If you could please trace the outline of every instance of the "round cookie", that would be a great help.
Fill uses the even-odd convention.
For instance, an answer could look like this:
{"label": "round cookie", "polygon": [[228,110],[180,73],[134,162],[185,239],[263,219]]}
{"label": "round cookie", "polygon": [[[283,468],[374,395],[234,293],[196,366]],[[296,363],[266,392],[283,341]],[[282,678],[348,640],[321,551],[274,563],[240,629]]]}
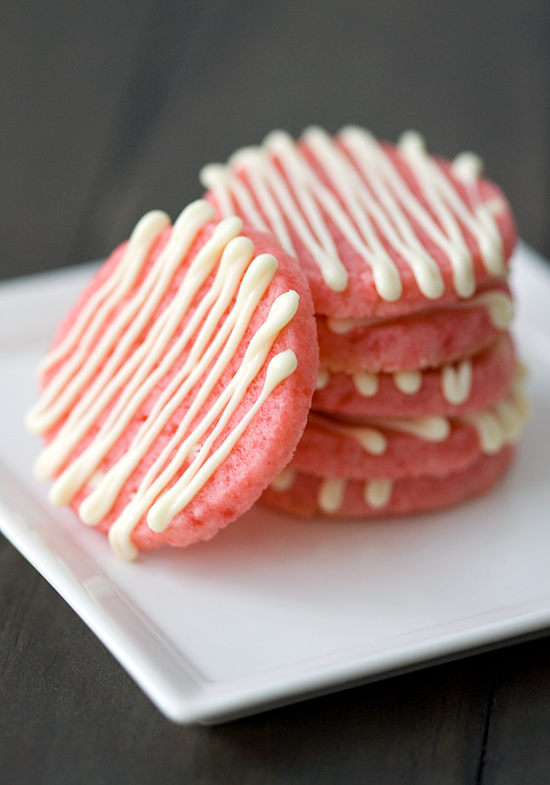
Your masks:
{"label": "round cookie", "polygon": [[260,501],[267,506],[303,517],[318,515],[347,518],[381,518],[434,511],[453,506],[467,499],[489,491],[506,472],[513,461],[516,447],[508,445],[494,455],[482,455],[475,462],[460,470],[444,476],[425,476],[398,479],[394,481],[377,479],[357,480],[318,477],[304,473],[292,474],[288,469],[265,491]]}
{"label": "round cookie", "polygon": [[321,476],[357,478],[391,478],[427,475],[445,475],[463,468],[478,459],[481,454],[493,454],[518,439],[528,413],[528,406],[518,381],[493,407],[453,417],[432,416],[418,417],[357,417],[311,412],[304,432],[290,465],[294,470]]}
{"label": "round cookie", "polygon": [[314,409],[329,412],[364,416],[399,417],[413,417],[433,415],[449,416],[478,410],[490,406],[504,396],[517,371],[517,359],[511,336],[507,333],[485,351],[454,363],[435,368],[374,374],[364,370],[355,374],[332,373],[325,368],[320,369],[317,389],[314,395],[312,405]]}
{"label": "round cookie", "polygon": [[446,308],[439,308],[394,319],[376,320],[335,320],[316,315],[321,365],[329,370],[352,373],[363,371],[394,373],[403,370],[412,370],[436,367],[465,358],[484,350],[506,331],[513,319],[514,311],[508,287],[503,282],[486,290],[482,290],[468,301],[458,302]]}
{"label": "round cookie", "polygon": [[317,313],[339,318],[394,317],[471,298],[480,287],[506,275],[508,262],[516,241],[516,229],[509,206],[500,190],[481,176],[481,161],[471,153],[460,154],[452,163],[428,155],[421,136],[408,131],[396,145],[379,143],[369,132],[357,127],[345,127],[333,138],[319,128],[308,128],[297,142],[281,130],[270,134],[259,147],[239,149],[225,165],[211,164],[201,171],[201,182],[208,191],[207,195],[221,215],[240,214],[254,225],[273,232],[287,251],[297,256],[308,277]]}
{"label": "round cookie", "polygon": [[271,480],[287,464],[302,433],[317,378],[318,360],[313,305],[304,273],[271,236],[243,226],[239,217],[216,222],[212,206],[201,200],[188,206],[171,229],[167,216],[159,212],[149,213],[139,222],[128,243],[114,252],[60,326],[54,345],[42,365],[42,397],[26,418],[29,429],[43,435],[47,443],[35,466],[41,479],[56,479],[49,494],[53,504],[70,504],[84,522],[108,533],[113,549],[124,558],[133,558],[137,552],[164,544],[183,546],[209,538],[251,506]]}

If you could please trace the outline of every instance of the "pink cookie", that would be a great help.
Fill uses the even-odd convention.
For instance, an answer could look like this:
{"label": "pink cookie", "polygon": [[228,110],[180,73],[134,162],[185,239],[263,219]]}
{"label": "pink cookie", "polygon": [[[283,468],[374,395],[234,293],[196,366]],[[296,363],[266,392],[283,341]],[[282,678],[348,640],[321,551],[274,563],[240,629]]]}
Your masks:
{"label": "pink cookie", "polygon": [[481,454],[493,454],[518,439],[528,413],[528,407],[518,382],[491,408],[454,417],[431,416],[417,417],[357,417],[311,412],[305,431],[290,465],[298,471],[321,476],[356,478],[391,478],[427,475],[444,475],[459,470],[477,460]]}
{"label": "pink cookie", "polygon": [[427,476],[390,480],[352,480],[317,477],[303,473],[292,475],[288,470],[264,492],[261,498],[263,504],[298,516],[307,517],[319,514],[345,518],[379,518],[433,511],[453,506],[469,498],[489,491],[505,473],[513,460],[515,448],[509,445],[493,455],[484,455],[465,468],[444,476]]}
{"label": "pink cookie", "polygon": [[488,349],[474,356],[436,368],[375,374],[364,371],[354,374],[332,373],[324,369],[320,370],[317,390],[314,395],[312,405],[314,409],[344,414],[389,417],[440,415],[448,416],[471,412],[490,406],[505,395],[517,371],[517,360],[511,336],[507,333]]}
{"label": "pink cookie", "polygon": [[27,420],[30,429],[43,434],[47,444],[36,465],[42,479],[56,478],[49,495],[54,504],[70,504],[84,522],[108,533],[113,549],[124,558],[133,558],[137,552],[164,544],[183,546],[209,538],[249,508],[290,459],[304,428],[317,376],[318,362],[313,306],[305,276],[294,260],[283,252],[273,237],[242,226],[242,220],[233,217],[215,224],[213,206],[199,200],[185,209],[172,229],[164,213],[151,212],[139,222],[128,243],[114,252],[59,328],[56,340],[42,367],[43,393]]}
{"label": "pink cookie", "polygon": [[485,349],[507,330],[513,318],[513,306],[508,287],[503,282],[494,287],[480,292],[470,300],[445,308],[435,308],[429,311],[394,319],[380,320],[336,320],[317,316],[317,323],[321,365],[333,371],[354,372],[362,370],[393,373],[399,371],[436,367],[468,357]]}
{"label": "pink cookie", "polygon": [[508,262],[516,241],[515,224],[508,204],[498,187],[481,177],[481,161],[471,153],[462,153],[452,163],[427,155],[421,136],[408,131],[396,146],[378,142],[369,132],[356,127],[345,127],[333,138],[316,126],[305,131],[298,143],[281,130],[270,134],[261,146],[239,149],[225,165],[213,164],[202,169],[201,180],[221,217],[237,213],[256,227],[273,232],[287,251],[297,256],[308,276],[317,313],[339,318],[394,317],[470,299],[480,287],[506,276]]}

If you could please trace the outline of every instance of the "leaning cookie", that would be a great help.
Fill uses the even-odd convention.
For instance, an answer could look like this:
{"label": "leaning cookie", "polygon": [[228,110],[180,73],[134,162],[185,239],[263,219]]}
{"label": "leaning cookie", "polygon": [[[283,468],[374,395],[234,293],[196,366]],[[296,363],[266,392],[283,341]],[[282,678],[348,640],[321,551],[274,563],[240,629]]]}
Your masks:
{"label": "leaning cookie", "polygon": [[40,479],[54,479],[49,498],[55,505],[71,505],[82,521],[107,533],[114,550],[124,558],[133,558],[137,552],[165,544],[183,546],[209,538],[248,509],[290,459],[304,428],[317,377],[318,353],[311,295],[303,272],[272,237],[246,227],[235,217],[216,222],[213,206],[199,200],[185,209],[172,228],[165,213],[151,212],[139,222],[128,243],[114,252],[61,325],[53,346],[42,365],[42,395],[27,417],[28,428],[43,435],[47,445],[35,465]]}

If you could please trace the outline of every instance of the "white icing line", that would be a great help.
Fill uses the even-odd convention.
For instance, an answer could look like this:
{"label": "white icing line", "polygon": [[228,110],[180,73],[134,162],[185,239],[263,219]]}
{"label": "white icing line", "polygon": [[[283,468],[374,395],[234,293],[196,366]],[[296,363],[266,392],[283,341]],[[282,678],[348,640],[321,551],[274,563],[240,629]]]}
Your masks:
{"label": "white icing line", "polygon": [[[401,371],[390,374],[377,373],[365,371],[349,374],[340,371],[341,376],[350,378],[357,393],[364,397],[373,397],[378,394],[381,379],[386,376],[392,379],[397,389],[404,395],[414,395],[422,390],[426,370],[413,370],[411,371]],[[473,368],[471,359],[465,359],[453,365],[448,364],[430,371],[439,373],[442,397],[450,404],[459,405],[463,403],[470,397],[473,381]],[[333,375],[327,368],[321,368],[317,385],[318,390],[326,388],[330,382]]]}
{"label": "white icing line", "polygon": [[[80,372],[73,377],[72,397],[60,390],[61,405],[55,398],[42,408],[45,423],[56,408],[55,417],[68,415],[66,421],[39,458],[38,469],[43,476],[52,476],[110,405],[111,409],[90,444],[64,469],[49,492],[54,504],[68,503],[85,483],[91,491],[79,508],[84,523],[98,524],[112,508],[123,486],[177,408],[191,392],[195,393],[191,405],[110,531],[111,545],[122,558],[133,558],[137,551],[131,540],[132,531],[149,509],[148,521],[155,531],[163,531],[204,485],[229,454],[246,428],[275,387],[295,371],[297,360],[291,349],[277,354],[270,360],[261,392],[220,444],[220,437],[262,367],[277,336],[297,312],[298,294],[290,290],[276,298],[263,324],[251,338],[239,368],[197,423],[196,419],[235,354],[257,306],[275,274],[278,262],[268,253],[254,258],[254,247],[249,239],[237,236],[243,224],[234,216],[220,223],[187,268],[184,281],[152,325],[150,319],[199,231],[213,217],[213,207],[200,201],[186,209],[174,227],[170,239],[146,277],[98,341],[99,349],[82,358]],[[98,331],[121,297],[118,287],[128,267],[133,269],[133,283],[144,261],[130,243],[128,254],[114,273],[115,283],[107,283],[93,303],[103,319],[96,318],[91,308],[82,322],[77,320],[64,343],[64,353],[81,344],[86,324],[96,324]],[[97,467],[122,436],[140,407],[159,384],[161,392],[135,435],[127,452],[105,473]],[[217,270],[205,295],[194,307],[184,329],[176,334],[196,295],[218,262]],[[187,359],[162,391],[162,383],[185,350]],[[130,354],[128,350],[144,329],[149,328],[142,343]],[[101,363],[101,370],[87,391],[84,385]],[[166,223],[159,216],[151,223],[160,228]],[[78,403],[71,406],[76,395],[82,395]],[[185,464],[183,474],[173,481]],[[227,311],[236,293],[235,304]]]}
{"label": "white icing line", "polygon": [[316,388],[319,390],[324,388],[328,383],[330,379],[330,372],[326,368],[320,367],[318,373]]}
{"label": "white icing line", "polygon": [[41,433],[51,426],[51,419],[46,418],[44,413],[49,408],[89,356],[90,348],[114,310],[132,287],[149,254],[151,247],[161,231],[169,225],[169,219],[164,213],[155,211],[145,215],[137,225],[132,234],[125,252],[115,271],[89,299],[63,340],[45,357],[40,366],[40,372],[43,373],[73,352],[62,368],[59,369],[42,394],[40,400],[28,411],[25,422],[26,426],[32,433]]}
{"label": "white icing line", "polygon": [[[312,427],[355,440],[370,454],[383,454],[388,443],[383,431],[395,431],[409,434],[428,441],[439,442],[446,440],[451,433],[451,422],[463,423],[474,427],[478,435],[482,452],[490,454],[497,452],[506,444],[516,441],[530,412],[529,404],[521,387],[521,379],[517,379],[511,387],[508,395],[495,405],[477,412],[465,414],[450,419],[445,417],[433,416],[406,418],[395,417],[379,418],[373,417],[346,419],[331,418],[318,412],[310,414],[309,423]],[[373,450],[373,445],[378,446],[378,451]]]}
{"label": "white icing line", "polygon": [[356,390],[364,397],[372,397],[377,394],[379,387],[379,375],[368,371],[361,371],[353,374],[352,379]]}
{"label": "white icing line", "polygon": [[393,301],[399,298],[402,293],[402,286],[398,270],[376,232],[369,214],[373,215],[383,227],[393,244],[403,253],[407,252],[405,247],[393,230],[383,211],[351,165],[326,133],[319,128],[311,128],[306,131],[302,137],[328,175],[331,184],[343,202],[360,232],[359,237],[335,200],[327,201],[327,205],[347,240],[371,267],[377,291],[385,299]]}
{"label": "white icing line", "polygon": [[346,487],[346,480],[339,478],[328,478],[321,481],[318,491],[318,506],[321,511],[328,514],[337,512],[341,507]]}
{"label": "white icing line", "polygon": [[353,161],[362,173],[364,181],[369,182],[375,194],[375,199],[368,199],[366,189],[362,193],[364,207],[373,214],[383,231],[383,235],[406,261],[413,273],[419,289],[428,299],[436,299],[444,293],[444,286],[440,270],[434,259],[431,258],[415,233],[404,208],[410,208],[412,203],[418,209],[419,203],[405,185],[397,171],[391,164],[382,147],[370,133],[349,127],[340,132],[339,138]]}
{"label": "white icing line", "polygon": [[[202,210],[195,207],[195,203],[185,210],[176,223],[171,237],[142,286],[104,333],[96,346],[66,389],[45,413],[46,430],[70,409],[69,416],[54,438],[42,453],[35,465],[35,470],[39,479],[50,479],[74,447],[85,435],[115,394],[129,379],[158,338],[165,324],[166,314],[153,326],[141,347],[131,354],[131,347],[150,321],[151,317],[169,286],[177,268],[200,230],[212,217],[212,208],[202,201]],[[221,229],[219,235],[213,235],[195,258],[189,273],[189,286],[182,289],[187,303],[191,301],[217,260],[218,246],[223,245],[228,228],[231,234],[236,233],[237,224],[229,224]],[[76,397],[101,366],[100,371],[82,398],[70,408]]]}
{"label": "white icing line", "polygon": [[[502,243],[498,227],[490,211],[485,208],[478,193],[478,203],[473,209],[465,204],[455,188],[436,163],[426,153],[422,144],[418,143],[419,135],[410,132],[402,137],[399,145],[406,159],[418,176],[418,181],[431,205],[453,240],[460,242],[462,232],[456,219],[463,223],[476,239],[480,249],[482,261],[487,271],[495,275],[502,275],[504,271],[504,263]],[[455,265],[455,260],[451,259],[455,273],[455,285],[458,293],[462,296],[470,296],[467,292],[470,278],[469,266]]]}
{"label": "white icing line", "polygon": [[[258,257],[250,263],[254,252],[253,244],[246,238],[238,237],[228,243],[223,253],[218,272],[210,291],[200,304],[181,336],[159,365],[155,373],[147,377],[143,389],[146,395],[170,369],[194,335],[193,344],[184,364],[157,400],[147,419],[138,431],[126,453],[107,474],[101,487],[88,496],[79,510],[83,522],[93,525],[108,513],[122,486],[168,421],[201,379],[220,351],[222,351],[202,385],[203,396],[210,392],[228,363],[243,335],[252,313],[272,278],[276,267],[274,258]],[[220,327],[220,320],[240,282],[247,265],[249,265],[240,288],[236,304]],[[201,399],[195,399],[182,423],[188,423],[200,408]],[[123,395],[123,409],[131,416],[139,404],[139,400],[134,399],[134,405],[130,409]],[[93,449],[96,457],[102,458],[111,445],[107,444],[98,457],[98,446]],[[255,297],[250,297],[248,284],[252,281],[256,284]],[[115,412],[114,422],[120,422],[122,412]],[[213,308],[204,316],[213,301]],[[257,271],[261,265],[261,276]],[[196,333],[198,324],[201,329]]]}
{"label": "white icing line", "polygon": [[421,388],[423,379],[423,373],[419,370],[412,370],[410,371],[401,371],[393,373],[393,380],[397,389],[404,394],[408,395],[412,395],[418,392]]}
{"label": "white icing line", "polygon": [[307,427],[311,426],[330,433],[353,439],[358,442],[365,451],[374,455],[379,455],[384,453],[387,447],[387,440],[380,430],[367,424],[363,426],[353,425],[333,419],[328,418],[319,413],[310,413]]}
{"label": "white icing line", "polygon": [[393,487],[393,481],[385,479],[373,479],[365,482],[363,490],[363,499],[366,505],[374,509],[381,509],[387,506],[391,498]]}
{"label": "white icing line", "polygon": [[[408,133],[401,138],[399,149],[430,208],[426,209],[410,188],[381,145],[366,131],[353,127],[343,128],[336,140],[317,127],[304,131],[300,146],[286,133],[277,130],[268,136],[261,147],[245,148],[232,155],[226,166],[210,165],[201,171],[201,181],[213,194],[223,215],[228,215],[235,209],[232,199],[239,205],[248,219],[265,229],[267,221],[283,246],[291,252],[295,252],[287,227],[292,225],[316,262],[327,287],[342,292],[347,286],[347,274],[330,235],[325,217],[329,216],[349,243],[371,269],[377,291],[382,299],[393,302],[401,296],[402,284],[399,272],[384,243],[388,243],[409,266],[422,293],[429,299],[436,299],[443,294],[444,284],[438,264],[429,254],[411,222],[411,216],[449,259],[453,271],[455,291],[462,297],[470,297],[475,289],[473,259],[462,230],[462,224],[477,240],[485,267],[491,273],[501,275],[504,271],[502,244],[492,207],[484,204],[478,191],[479,160],[468,153],[456,158],[452,170],[456,177],[466,183],[472,204],[466,204],[452,182],[426,152],[418,134]],[[304,154],[306,149],[314,156],[332,187],[327,188]],[[282,177],[275,160],[285,173]]]}
{"label": "white icing line", "polygon": [[441,388],[442,394],[446,401],[452,404],[457,405],[464,403],[469,397],[471,392],[473,379],[473,371],[471,359],[466,359],[454,365],[445,365],[440,370]]}
{"label": "white icing line", "polygon": [[270,484],[270,487],[274,490],[281,493],[285,492],[292,487],[296,479],[296,471],[290,467],[286,467],[274,478]]}

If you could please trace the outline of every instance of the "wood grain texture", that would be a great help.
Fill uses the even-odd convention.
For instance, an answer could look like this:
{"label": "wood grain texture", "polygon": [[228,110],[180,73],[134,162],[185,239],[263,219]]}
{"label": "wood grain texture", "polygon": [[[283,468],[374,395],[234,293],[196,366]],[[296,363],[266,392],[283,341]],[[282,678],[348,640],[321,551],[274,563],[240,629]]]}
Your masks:
{"label": "wood grain texture", "polygon": [[216,727],[177,727],[163,718],[74,613],[4,539],[0,537],[0,784],[91,785],[122,781],[138,785],[149,782],[204,784],[327,785],[340,782],[421,785],[518,784],[522,772],[529,772],[528,783],[545,783],[550,769],[548,730],[550,715],[550,639],[524,644],[357,688]]}
{"label": "wood grain texture", "polygon": [[5,540],[1,539],[0,566],[2,577],[0,593],[0,783],[63,785],[121,782],[144,783],[222,783],[226,785],[292,783],[323,785],[336,782],[419,783],[475,783],[481,754],[492,662],[487,655],[335,694],[218,727],[176,727],[162,717],[73,612]]}
{"label": "wood grain texture", "polygon": [[496,658],[494,696],[490,706],[490,719],[480,781],[481,785],[515,785],[524,781],[532,785],[546,785],[550,780],[550,639],[545,639],[500,652]]}

